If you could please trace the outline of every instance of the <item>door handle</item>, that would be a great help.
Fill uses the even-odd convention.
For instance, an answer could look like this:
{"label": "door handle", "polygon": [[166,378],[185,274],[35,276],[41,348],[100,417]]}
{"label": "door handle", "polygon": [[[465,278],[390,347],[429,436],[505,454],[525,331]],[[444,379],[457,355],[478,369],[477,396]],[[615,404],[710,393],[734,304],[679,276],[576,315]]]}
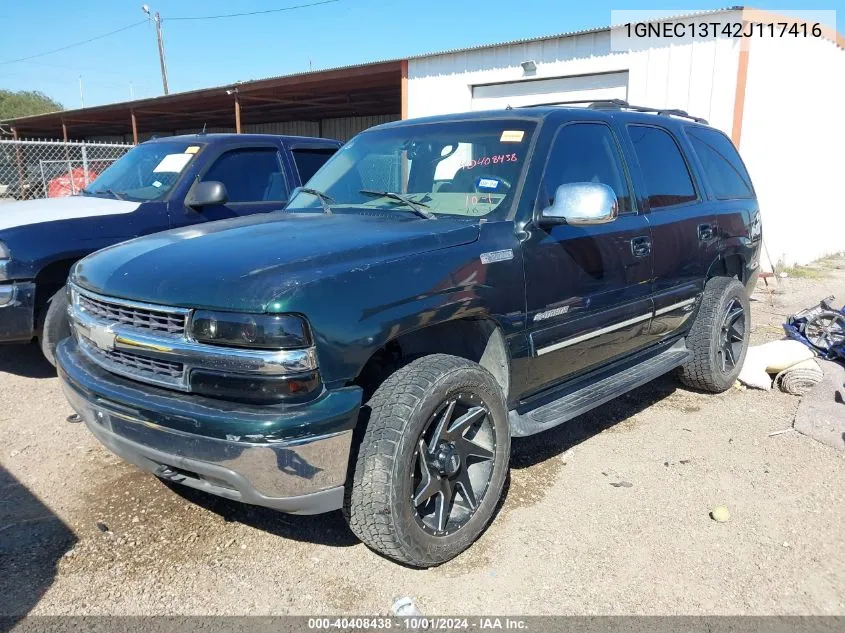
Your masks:
{"label": "door handle", "polygon": [[710,224],[700,224],[697,228],[698,239],[701,241],[707,241],[713,239],[715,232],[715,227]]}
{"label": "door handle", "polygon": [[651,252],[651,246],[652,246],[650,237],[646,236],[639,236],[631,239],[631,252],[634,257],[643,257],[648,256]]}

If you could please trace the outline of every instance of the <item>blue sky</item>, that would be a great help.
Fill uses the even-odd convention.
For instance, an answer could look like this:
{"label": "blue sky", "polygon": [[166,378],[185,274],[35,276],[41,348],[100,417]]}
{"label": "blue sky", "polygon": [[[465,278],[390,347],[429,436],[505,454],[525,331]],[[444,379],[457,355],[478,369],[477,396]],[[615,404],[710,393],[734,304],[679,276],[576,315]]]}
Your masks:
{"label": "blue sky", "polygon": [[[40,53],[104,33],[144,19],[140,6],[144,1],[162,13],[170,92],[303,71],[405,56],[440,50],[609,25],[611,9],[700,10],[724,7],[730,3],[651,1],[639,4],[600,0],[569,4],[563,0],[342,0],[335,3],[266,15],[206,21],[168,21],[168,17],[206,15],[263,10],[308,3],[315,0],[87,0],[78,3],[65,0],[37,0],[30,2],[4,1],[0,48],[0,88],[41,90],[70,108],[80,107],[79,79],[82,75],[86,106],[129,100],[131,88],[136,98],[160,95],[162,91],[153,26],[147,23],[86,45],[26,62],[7,63],[3,61]],[[845,0],[814,1],[814,9],[832,9],[845,16]],[[796,9],[795,0],[751,5],[772,10]]]}

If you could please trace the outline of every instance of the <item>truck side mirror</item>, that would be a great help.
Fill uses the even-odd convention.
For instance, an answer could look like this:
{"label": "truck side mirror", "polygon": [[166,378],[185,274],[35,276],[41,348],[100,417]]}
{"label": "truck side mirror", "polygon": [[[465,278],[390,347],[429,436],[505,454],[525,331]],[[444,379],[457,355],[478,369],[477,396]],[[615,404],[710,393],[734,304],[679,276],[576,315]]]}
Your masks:
{"label": "truck side mirror", "polygon": [[215,181],[196,182],[186,197],[185,206],[195,208],[225,204],[228,200],[228,194],[225,185],[221,182]]}
{"label": "truck side mirror", "polygon": [[589,182],[566,183],[557,187],[552,205],[542,210],[539,221],[543,224],[555,224],[564,223],[574,225],[593,225],[609,223],[615,220],[618,215],[618,202],[614,191],[605,184]]}

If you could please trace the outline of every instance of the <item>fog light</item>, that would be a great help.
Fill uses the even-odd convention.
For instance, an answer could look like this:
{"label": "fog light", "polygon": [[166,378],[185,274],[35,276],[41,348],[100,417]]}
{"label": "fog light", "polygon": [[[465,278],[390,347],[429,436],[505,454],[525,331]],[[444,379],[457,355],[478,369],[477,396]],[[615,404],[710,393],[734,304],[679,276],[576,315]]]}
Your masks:
{"label": "fog light", "polygon": [[8,306],[14,303],[16,298],[17,292],[17,287],[14,285],[0,285],[0,307]]}

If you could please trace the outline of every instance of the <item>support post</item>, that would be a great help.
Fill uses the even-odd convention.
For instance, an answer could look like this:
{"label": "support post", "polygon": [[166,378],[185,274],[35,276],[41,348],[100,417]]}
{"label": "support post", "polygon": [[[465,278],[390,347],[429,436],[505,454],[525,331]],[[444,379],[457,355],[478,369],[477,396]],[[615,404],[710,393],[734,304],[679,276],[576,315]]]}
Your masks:
{"label": "support post", "polygon": [[66,144],[68,141],[68,134],[66,121],[62,120],[62,128],[63,140]]}
{"label": "support post", "polygon": [[408,118],[409,115],[408,110],[408,60],[402,60],[401,65],[401,77],[400,81],[401,85],[400,89],[401,97],[401,117],[403,120]]}
{"label": "support post", "polygon": [[237,89],[235,89],[234,96],[234,102],[235,124],[235,130],[237,134],[241,134],[241,109],[239,99],[239,95]]}
{"label": "support post", "polygon": [[133,144],[136,145],[138,144],[138,134],[136,117],[134,109],[130,109],[131,124],[133,139]]}
{"label": "support post", "polygon": [[[81,150],[83,171],[83,187],[87,187],[90,183],[89,176],[89,172],[86,148],[85,142],[83,141],[81,146]],[[76,194],[74,182],[71,173],[71,188],[74,195]]]}
{"label": "support post", "polygon": [[[16,143],[15,146],[15,153],[18,176],[18,190],[17,195],[20,197],[17,199],[25,199],[29,196],[26,190],[26,183],[24,177],[23,161],[22,161],[20,144]],[[19,140],[17,128],[12,126],[13,141],[17,141]]]}

